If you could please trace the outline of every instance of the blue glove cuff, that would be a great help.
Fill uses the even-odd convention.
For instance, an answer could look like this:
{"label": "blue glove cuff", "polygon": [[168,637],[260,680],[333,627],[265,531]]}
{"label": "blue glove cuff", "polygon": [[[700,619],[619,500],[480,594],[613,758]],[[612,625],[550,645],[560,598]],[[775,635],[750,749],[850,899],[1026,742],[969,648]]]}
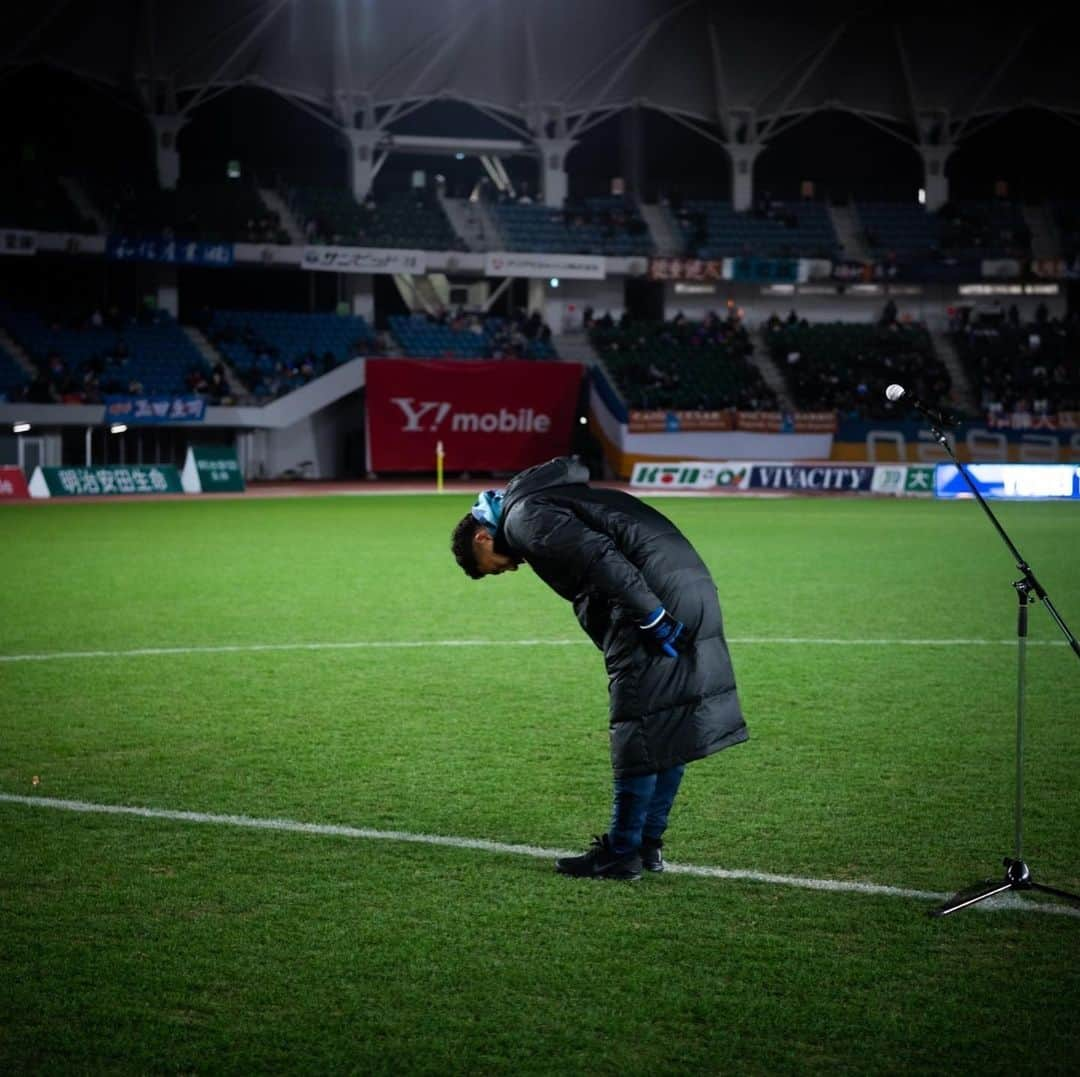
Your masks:
{"label": "blue glove cuff", "polygon": [[654,628],[663,618],[666,612],[664,606],[659,606],[648,614],[640,623],[641,630],[648,630]]}

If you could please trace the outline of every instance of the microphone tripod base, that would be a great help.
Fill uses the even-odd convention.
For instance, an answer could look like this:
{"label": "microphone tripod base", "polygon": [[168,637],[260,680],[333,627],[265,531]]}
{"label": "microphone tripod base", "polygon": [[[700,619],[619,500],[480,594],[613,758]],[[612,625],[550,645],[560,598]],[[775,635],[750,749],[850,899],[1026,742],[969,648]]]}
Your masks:
{"label": "microphone tripod base", "polygon": [[1006,857],[1003,862],[1006,871],[1003,879],[989,880],[974,884],[954,895],[941,906],[930,911],[931,916],[942,917],[963,909],[1001,893],[1014,890],[1034,890],[1070,900],[1080,905],[1080,896],[1066,891],[1035,882],[1027,865],[1023,860]]}

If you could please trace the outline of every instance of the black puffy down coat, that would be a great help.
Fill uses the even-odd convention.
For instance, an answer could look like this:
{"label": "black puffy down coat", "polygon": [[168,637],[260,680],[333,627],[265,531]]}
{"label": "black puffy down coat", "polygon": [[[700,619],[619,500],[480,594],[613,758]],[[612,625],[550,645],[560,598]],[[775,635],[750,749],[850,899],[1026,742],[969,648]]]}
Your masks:
{"label": "black puffy down coat", "polygon": [[[624,491],[588,487],[588,470],[574,458],[564,456],[521,472],[507,486],[494,549],[524,560],[547,585],[572,603],[579,623],[604,655],[609,679],[612,765],[617,778],[656,772],[704,757],[748,738],[723,629],[716,587],[710,573],[690,543],[664,515]],[[678,659],[648,653],[637,624],[660,605],[688,627],[694,645]]]}

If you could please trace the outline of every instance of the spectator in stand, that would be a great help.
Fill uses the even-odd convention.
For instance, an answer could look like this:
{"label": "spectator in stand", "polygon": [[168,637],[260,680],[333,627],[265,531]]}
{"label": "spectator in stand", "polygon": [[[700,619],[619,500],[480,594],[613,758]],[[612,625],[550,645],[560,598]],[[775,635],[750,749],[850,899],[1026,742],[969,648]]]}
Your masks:
{"label": "spectator in stand", "polygon": [[201,366],[192,367],[187,378],[187,385],[189,390],[195,394],[202,395],[208,392],[210,387],[206,377],[205,372]]}
{"label": "spectator in stand", "polygon": [[221,405],[228,405],[234,403],[228,383],[226,372],[223,364],[219,362],[215,366],[212,373],[207,392],[214,403]]}

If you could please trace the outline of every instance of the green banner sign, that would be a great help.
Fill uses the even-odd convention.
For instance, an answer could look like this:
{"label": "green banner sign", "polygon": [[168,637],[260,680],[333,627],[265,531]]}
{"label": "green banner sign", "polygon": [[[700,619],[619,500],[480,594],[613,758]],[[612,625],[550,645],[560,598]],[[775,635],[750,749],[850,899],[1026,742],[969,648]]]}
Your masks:
{"label": "green banner sign", "polygon": [[211,492],[242,492],[246,488],[234,447],[225,445],[191,445],[188,449],[181,477],[182,488],[188,493]]}
{"label": "green banner sign", "polygon": [[875,466],[871,490],[876,493],[889,494],[900,496],[932,496],[934,489],[934,467],[929,465],[888,464]]}
{"label": "green banner sign", "polygon": [[30,485],[31,497],[38,498],[69,496],[124,495],[183,493],[179,473],[175,465],[102,465],[87,467],[39,467],[35,469]]}
{"label": "green banner sign", "polygon": [[904,489],[905,494],[920,494],[931,495],[934,490],[934,480],[935,470],[934,466],[908,466]]}

